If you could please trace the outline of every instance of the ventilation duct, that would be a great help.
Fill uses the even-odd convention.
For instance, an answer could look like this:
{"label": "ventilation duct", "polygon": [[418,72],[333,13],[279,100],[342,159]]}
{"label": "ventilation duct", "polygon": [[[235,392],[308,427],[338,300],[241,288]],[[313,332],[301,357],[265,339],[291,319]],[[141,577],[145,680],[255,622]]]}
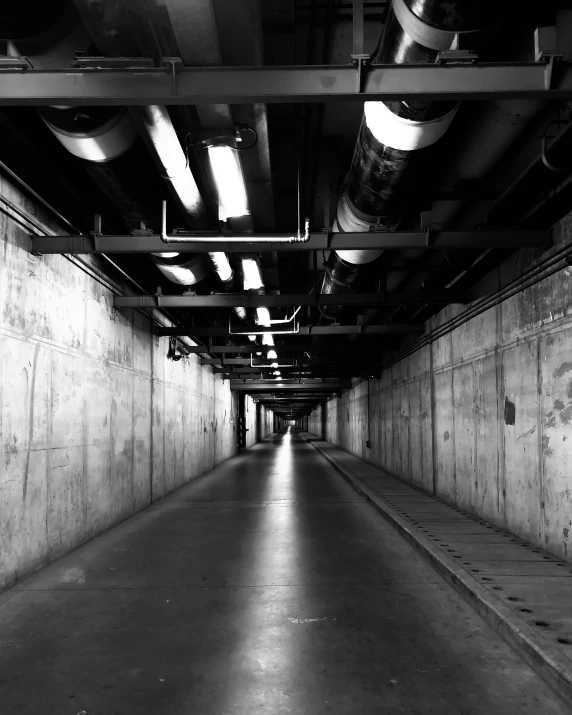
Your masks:
{"label": "ventilation duct", "polygon": [[[87,171],[108,197],[118,208],[131,231],[139,228],[142,222],[150,225],[159,221],[160,205],[158,198],[162,189],[155,169],[132,121],[124,108],[106,107],[69,107],[61,106],[40,108],[40,115],[51,132],[68,151],[82,161]],[[145,182],[140,181],[142,176],[146,177]]]}
{"label": "ventilation duct", "polygon": [[[459,106],[448,102],[390,101],[386,102],[366,102],[361,127],[344,191],[339,201],[333,229],[338,232],[364,232],[381,225],[390,228],[396,225],[411,200],[415,185],[423,171],[430,151],[447,131]],[[478,15],[486,12],[485,3],[451,3],[416,0],[394,0],[384,30],[378,61],[384,64],[413,64],[434,63],[439,52],[451,49],[460,33],[469,34],[476,41],[480,24]],[[322,286],[322,293],[343,293],[370,277],[381,251],[349,251],[330,252]],[[338,310],[330,309],[323,314],[334,319]]]}
{"label": "ventilation duct", "polygon": [[200,286],[204,281],[205,285],[208,277],[208,269],[202,256],[199,254],[193,255],[190,259],[188,255],[175,253],[152,254],[152,259],[155,264],[168,279],[175,283],[193,288],[194,290],[198,290]]}

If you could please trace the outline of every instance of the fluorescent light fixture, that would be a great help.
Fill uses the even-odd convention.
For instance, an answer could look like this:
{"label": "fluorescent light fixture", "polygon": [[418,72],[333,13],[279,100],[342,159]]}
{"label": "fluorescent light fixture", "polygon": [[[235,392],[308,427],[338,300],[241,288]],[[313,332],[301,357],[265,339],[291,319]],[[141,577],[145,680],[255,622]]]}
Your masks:
{"label": "fluorescent light fixture", "polygon": [[257,290],[264,287],[261,276],[259,267],[257,261],[251,258],[242,258],[242,267],[244,279],[244,290]]}
{"label": "fluorescent light fixture", "polygon": [[256,308],[257,316],[257,320],[258,324],[265,326],[270,326],[270,314],[268,308],[262,307]]}
{"label": "fluorescent light fixture", "polygon": [[234,217],[245,216],[249,214],[245,184],[237,152],[229,147],[222,146],[208,147],[209,158],[219,198],[219,218],[223,220]]}
{"label": "fluorescent light fixture", "polygon": [[274,338],[272,333],[265,333],[262,337],[262,341],[263,345],[270,346],[274,346]]}
{"label": "fluorescent light fixture", "polygon": [[275,350],[271,350],[267,352],[267,358],[269,359],[276,360],[278,356]]}
{"label": "fluorescent light fixture", "polygon": [[248,339],[252,342],[255,342],[256,340],[256,336],[254,335],[248,335]]}

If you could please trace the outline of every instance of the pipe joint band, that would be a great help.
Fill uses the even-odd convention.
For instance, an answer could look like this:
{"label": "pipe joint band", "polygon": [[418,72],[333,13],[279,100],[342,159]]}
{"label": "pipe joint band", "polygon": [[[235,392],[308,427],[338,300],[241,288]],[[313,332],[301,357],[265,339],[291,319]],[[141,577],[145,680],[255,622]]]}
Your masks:
{"label": "pipe joint band", "polygon": [[458,104],[445,115],[429,121],[415,121],[397,115],[388,108],[384,102],[376,101],[364,103],[365,118],[367,126],[377,141],[392,148],[405,151],[410,151],[422,149],[435,143],[443,136],[449,127],[458,109]]}
{"label": "pipe joint band", "polygon": [[69,132],[57,126],[43,117],[44,122],[60,142],[70,153],[83,160],[99,163],[110,161],[124,154],[135,142],[137,138],[137,133],[126,111],[121,111],[104,124],[88,134],[74,133]]}
{"label": "pipe joint band", "polygon": [[451,31],[439,29],[427,24],[421,20],[413,13],[404,0],[393,0],[392,8],[397,19],[402,28],[410,38],[422,46],[437,51],[442,51],[450,49],[456,36],[461,34],[465,35],[477,34],[480,30],[458,31]]}

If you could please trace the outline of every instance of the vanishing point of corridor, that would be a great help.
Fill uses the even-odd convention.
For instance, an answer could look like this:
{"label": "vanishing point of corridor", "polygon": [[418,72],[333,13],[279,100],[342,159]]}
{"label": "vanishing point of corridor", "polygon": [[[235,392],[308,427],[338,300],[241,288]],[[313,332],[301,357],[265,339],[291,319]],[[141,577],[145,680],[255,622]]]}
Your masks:
{"label": "vanishing point of corridor", "polygon": [[562,715],[568,712],[547,687],[305,439],[293,432],[273,436],[36,574],[0,597],[0,708],[3,715],[40,712],[60,715],[147,714],[191,715],[326,714],[378,715],[382,713]]}

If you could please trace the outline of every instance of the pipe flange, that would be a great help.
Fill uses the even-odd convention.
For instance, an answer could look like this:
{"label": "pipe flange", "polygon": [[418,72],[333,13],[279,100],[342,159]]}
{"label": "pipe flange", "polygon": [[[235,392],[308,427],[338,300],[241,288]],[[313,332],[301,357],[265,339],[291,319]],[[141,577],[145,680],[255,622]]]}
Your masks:
{"label": "pipe flange", "polygon": [[397,19],[402,28],[410,38],[422,46],[437,51],[450,50],[457,35],[477,35],[481,30],[455,31],[449,31],[440,29],[427,24],[421,20],[413,13],[404,0],[393,0],[392,8]]}

